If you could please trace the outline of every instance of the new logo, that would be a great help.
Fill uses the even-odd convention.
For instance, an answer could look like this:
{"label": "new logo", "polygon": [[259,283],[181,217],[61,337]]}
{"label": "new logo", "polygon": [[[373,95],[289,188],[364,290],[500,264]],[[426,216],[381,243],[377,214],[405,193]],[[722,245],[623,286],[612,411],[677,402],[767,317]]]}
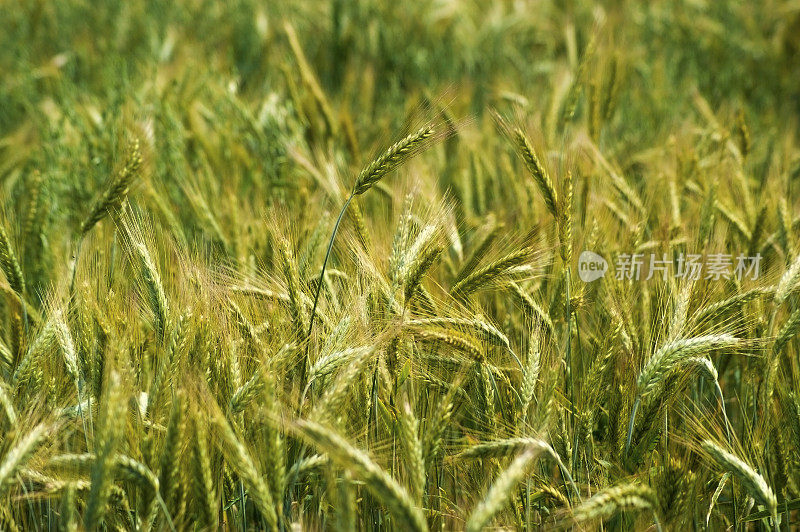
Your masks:
{"label": "new logo", "polygon": [[608,268],[608,263],[603,257],[591,251],[582,251],[579,257],[578,264],[578,273],[581,280],[587,283],[594,281],[604,276]]}

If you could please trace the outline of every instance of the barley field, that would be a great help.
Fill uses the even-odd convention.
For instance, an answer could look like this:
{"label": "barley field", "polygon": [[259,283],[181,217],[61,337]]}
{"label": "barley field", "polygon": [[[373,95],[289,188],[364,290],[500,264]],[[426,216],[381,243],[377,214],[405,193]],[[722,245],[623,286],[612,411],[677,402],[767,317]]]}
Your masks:
{"label": "barley field", "polygon": [[194,0],[0,0],[0,530],[448,531],[453,530],[797,530],[800,525],[800,214],[800,4],[795,0],[568,1]]}

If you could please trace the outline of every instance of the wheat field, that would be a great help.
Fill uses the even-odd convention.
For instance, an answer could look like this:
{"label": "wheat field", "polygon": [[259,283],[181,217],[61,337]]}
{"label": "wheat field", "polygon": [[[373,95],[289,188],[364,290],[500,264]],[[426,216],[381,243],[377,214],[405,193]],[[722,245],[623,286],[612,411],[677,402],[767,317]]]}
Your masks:
{"label": "wheat field", "polygon": [[793,530],[800,527],[800,206],[795,193],[800,179],[800,4],[796,0],[567,2],[522,0],[348,1],[0,0],[0,530],[398,530]]}

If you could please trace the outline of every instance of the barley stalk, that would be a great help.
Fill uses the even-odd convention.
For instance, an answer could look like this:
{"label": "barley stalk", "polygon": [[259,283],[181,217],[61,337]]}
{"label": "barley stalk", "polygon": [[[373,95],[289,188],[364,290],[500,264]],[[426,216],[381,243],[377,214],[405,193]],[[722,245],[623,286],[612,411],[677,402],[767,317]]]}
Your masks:
{"label": "barley stalk", "polygon": [[472,273],[489,250],[500,234],[504,226],[501,224],[495,224],[487,228],[483,228],[479,234],[485,235],[480,242],[474,249],[468,258],[465,260],[458,273],[455,280],[459,281],[468,275]]}
{"label": "barley stalk", "polygon": [[626,454],[630,447],[636,415],[642,398],[658,389],[664,391],[669,376],[677,367],[699,359],[702,360],[702,355],[716,349],[728,349],[733,348],[741,344],[741,340],[729,334],[716,334],[675,340],[665,344],[655,352],[641,371],[637,380],[637,395],[630,416],[625,448]]}

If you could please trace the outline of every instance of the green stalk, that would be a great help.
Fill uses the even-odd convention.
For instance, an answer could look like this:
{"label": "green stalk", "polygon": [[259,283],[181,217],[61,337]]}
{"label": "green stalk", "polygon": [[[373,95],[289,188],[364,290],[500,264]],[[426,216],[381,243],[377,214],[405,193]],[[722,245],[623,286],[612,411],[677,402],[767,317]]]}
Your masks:
{"label": "green stalk", "polygon": [[317,287],[315,291],[315,295],[309,322],[309,328],[306,336],[308,341],[306,345],[306,355],[308,355],[311,334],[313,330],[314,321],[319,297],[323,283],[326,268],[332,249],[335,237],[344,215],[349,205],[355,196],[355,192],[351,192],[340,212],[334,227],[329,241]]}
{"label": "green stalk", "polygon": [[[570,408],[571,426],[574,436],[577,437],[577,432],[575,428],[575,411],[574,388],[572,367],[571,346],[571,329],[570,274],[570,268],[568,265],[565,272],[565,282],[566,286],[565,290],[566,298],[566,326],[565,369],[566,374],[565,379],[567,384],[570,403]],[[571,461],[572,469],[572,474],[576,475],[577,449],[577,439],[573,447]]]}

